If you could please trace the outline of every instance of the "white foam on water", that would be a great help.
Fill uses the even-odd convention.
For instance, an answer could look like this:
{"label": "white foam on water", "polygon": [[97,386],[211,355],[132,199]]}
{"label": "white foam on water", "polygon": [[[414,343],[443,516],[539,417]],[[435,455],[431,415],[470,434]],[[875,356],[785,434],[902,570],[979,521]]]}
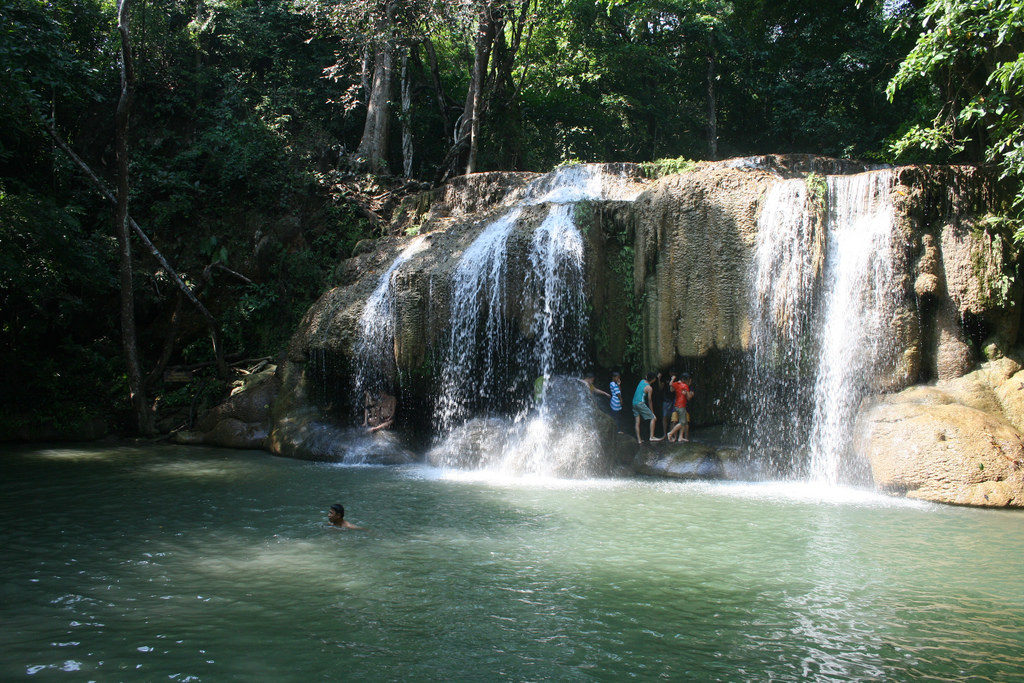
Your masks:
{"label": "white foam on water", "polygon": [[685,481],[668,479],[608,477],[572,479],[534,474],[513,474],[491,469],[464,469],[423,465],[413,465],[402,469],[403,475],[413,479],[479,484],[502,488],[569,490],[604,490],[646,488],[674,494],[709,496],[770,502],[885,508],[918,509],[922,510],[935,509],[936,503],[888,495],[871,489],[849,486],[823,486],[815,482],[786,480],[768,481],[709,481],[703,480]]}

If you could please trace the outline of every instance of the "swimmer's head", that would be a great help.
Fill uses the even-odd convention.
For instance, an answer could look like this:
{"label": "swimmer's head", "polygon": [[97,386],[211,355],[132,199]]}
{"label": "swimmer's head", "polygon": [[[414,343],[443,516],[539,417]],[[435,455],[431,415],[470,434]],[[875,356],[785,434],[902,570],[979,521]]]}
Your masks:
{"label": "swimmer's head", "polygon": [[328,514],[328,520],[332,523],[340,523],[344,518],[344,507],[340,504],[333,504],[330,508]]}

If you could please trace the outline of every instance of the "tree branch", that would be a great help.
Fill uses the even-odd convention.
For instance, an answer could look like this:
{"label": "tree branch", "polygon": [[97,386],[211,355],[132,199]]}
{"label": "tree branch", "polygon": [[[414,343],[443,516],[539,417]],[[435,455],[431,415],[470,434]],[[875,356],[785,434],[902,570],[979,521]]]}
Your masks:
{"label": "tree branch", "polygon": [[[131,216],[127,216],[128,223],[148,251],[168,273],[185,296],[205,319],[209,328],[218,368],[218,374],[223,377],[227,377],[228,371],[225,363],[216,322],[213,316],[197,298],[193,292],[155,246],[142,229]],[[44,128],[57,144],[88,177],[101,195],[116,206],[118,200],[105,184],[59,135],[51,121],[41,120]]]}

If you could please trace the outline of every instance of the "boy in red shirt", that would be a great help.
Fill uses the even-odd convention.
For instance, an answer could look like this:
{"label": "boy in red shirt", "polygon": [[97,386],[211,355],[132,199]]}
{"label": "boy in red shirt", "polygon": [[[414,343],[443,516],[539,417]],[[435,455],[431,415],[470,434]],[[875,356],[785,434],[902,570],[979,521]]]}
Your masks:
{"label": "boy in red shirt", "polygon": [[668,441],[672,442],[679,441],[688,441],[689,431],[689,420],[686,408],[688,400],[693,397],[694,393],[690,387],[690,376],[687,372],[678,377],[673,373],[670,383],[671,388],[675,395],[674,409],[678,420],[668,434]]}

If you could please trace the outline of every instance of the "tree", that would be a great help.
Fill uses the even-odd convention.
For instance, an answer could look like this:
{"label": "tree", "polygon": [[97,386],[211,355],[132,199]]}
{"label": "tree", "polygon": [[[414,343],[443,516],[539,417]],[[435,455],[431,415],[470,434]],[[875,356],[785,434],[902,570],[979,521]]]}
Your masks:
{"label": "tree", "polygon": [[892,145],[896,155],[907,156],[922,150],[977,161],[984,159],[999,166],[1004,178],[1012,178],[1017,185],[1016,206],[1024,217],[1024,5],[1017,0],[930,0],[916,13],[906,7],[892,18],[897,33],[921,28],[916,42],[889,83],[886,92],[890,100],[913,87],[923,87],[924,95],[920,118]]}
{"label": "tree", "polygon": [[129,0],[118,0],[117,13],[121,47],[119,62],[121,91],[117,106],[115,126],[115,142],[117,161],[117,203],[115,223],[120,255],[120,285],[122,344],[126,363],[130,397],[140,434],[150,435],[155,432],[152,413],[148,404],[139,361],[134,312],[135,302],[133,283],[132,258],[128,213],[129,193],[129,165],[127,141],[128,121],[134,76],[128,14]]}

